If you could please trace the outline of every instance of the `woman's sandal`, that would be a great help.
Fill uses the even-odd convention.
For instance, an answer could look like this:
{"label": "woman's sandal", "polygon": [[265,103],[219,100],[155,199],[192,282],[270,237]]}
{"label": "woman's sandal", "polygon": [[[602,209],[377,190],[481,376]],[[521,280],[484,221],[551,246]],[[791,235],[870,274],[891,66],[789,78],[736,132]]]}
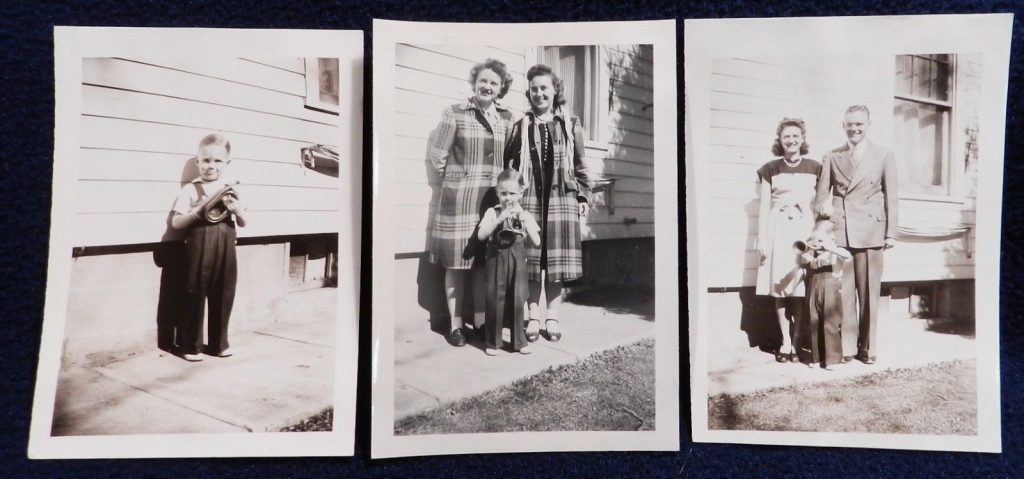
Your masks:
{"label": "woman's sandal", "polygon": [[[526,337],[528,342],[536,342],[539,338],[540,334],[539,329],[540,323],[539,319],[529,319],[526,329]],[[530,325],[536,324],[537,328],[531,332]]]}
{"label": "woman's sandal", "polygon": [[[563,334],[558,330],[557,331],[558,320],[550,319],[545,320],[545,330],[548,341],[552,342],[556,342],[560,340]],[[557,326],[555,331],[550,330],[553,329],[548,325],[553,323]]]}

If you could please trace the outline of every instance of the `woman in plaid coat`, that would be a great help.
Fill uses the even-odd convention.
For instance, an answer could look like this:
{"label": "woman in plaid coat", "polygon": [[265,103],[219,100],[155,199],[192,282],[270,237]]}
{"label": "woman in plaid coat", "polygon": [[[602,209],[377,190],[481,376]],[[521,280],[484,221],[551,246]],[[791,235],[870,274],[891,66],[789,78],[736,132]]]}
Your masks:
{"label": "woman in plaid coat", "polygon": [[453,346],[463,346],[466,342],[462,329],[461,304],[467,272],[472,270],[475,278],[473,282],[474,324],[478,330],[484,323],[483,279],[481,266],[475,263],[479,243],[473,240],[474,231],[482,216],[490,204],[484,204],[485,193],[493,187],[503,166],[503,154],[512,116],[509,110],[496,102],[508,92],[512,79],[503,62],[488,59],[472,68],[469,76],[473,97],[444,109],[440,123],[433,133],[429,151],[430,162],[442,179],[439,203],[431,224],[428,248],[430,262],[446,268],[445,288],[452,327],[447,339]]}
{"label": "woman in plaid coat", "polygon": [[505,155],[506,163],[522,172],[528,186],[520,205],[537,219],[541,227],[541,245],[527,247],[527,269],[529,273],[529,320],[526,333],[529,341],[535,341],[539,336],[541,314],[539,303],[542,289],[546,299],[545,331],[548,341],[558,341],[561,337],[558,321],[558,310],[562,300],[562,283],[582,277],[582,264],[580,219],[588,210],[589,187],[584,162],[584,140],[580,121],[562,108],[565,103],[562,82],[547,65],[535,65],[527,71],[528,89],[526,93],[531,105],[531,111],[513,125]]}

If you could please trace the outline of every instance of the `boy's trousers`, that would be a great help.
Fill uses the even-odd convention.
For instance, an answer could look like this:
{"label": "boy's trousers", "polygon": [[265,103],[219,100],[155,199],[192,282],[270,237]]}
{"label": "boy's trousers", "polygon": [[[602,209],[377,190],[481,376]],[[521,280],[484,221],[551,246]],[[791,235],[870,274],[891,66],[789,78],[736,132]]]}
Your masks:
{"label": "boy's trousers", "polygon": [[187,302],[184,317],[179,327],[178,344],[186,355],[203,352],[203,337],[204,303],[208,304],[207,337],[210,354],[218,354],[228,348],[228,326],[233,305],[237,276],[237,267],[235,246],[236,238],[234,223],[229,220],[214,224],[197,224],[189,228],[186,240],[186,255],[187,267],[186,288]]}

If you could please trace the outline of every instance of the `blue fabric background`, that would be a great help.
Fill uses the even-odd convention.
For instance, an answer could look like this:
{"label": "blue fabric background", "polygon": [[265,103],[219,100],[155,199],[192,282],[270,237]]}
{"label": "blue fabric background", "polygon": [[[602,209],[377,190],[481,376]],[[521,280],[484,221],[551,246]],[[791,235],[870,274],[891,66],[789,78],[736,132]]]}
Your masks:
{"label": "blue fabric background", "polygon": [[[53,118],[53,25],[177,27],[364,29],[366,56],[370,56],[372,17],[400,20],[503,22],[629,20],[677,18],[681,40],[684,18],[1015,12],[1024,13],[1022,1],[915,0],[903,2],[818,0],[814,1],[743,2],[736,0],[684,2],[638,1],[591,3],[564,0],[531,2],[433,0],[376,2],[160,1],[110,1],[48,2],[7,0],[0,11],[2,100],[0,139],[2,257],[0,261],[0,317],[6,333],[0,351],[0,477],[199,477],[240,476],[265,477],[386,477],[511,475],[537,477],[744,477],[841,477],[1008,477],[1023,474],[1022,445],[1022,353],[1024,349],[1024,285],[1021,274],[1023,257],[1015,240],[1024,235],[1024,190],[1017,182],[1024,178],[1021,73],[1021,19],[1015,19],[1010,75],[1005,170],[1001,304],[1001,347],[1003,455],[981,454],[703,444],[690,443],[688,377],[682,377],[681,453],[576,453],[510,454],[369,460],[369,336],[361,337],[356,457],[352,458],[186,459],[141,460],[30,461],[25,458],[42,320],[49,224]],[[362,331],[369,333],[369,289],[364,286]],[[370,285],[368,248],[364,252],[363,285]],[[366,141],[370,142],[370,102],[364,115]],[[682,107],[682,51],[679,47],[679,103]],[[688,371],[686,349],[681,352],[680,372]],[[368,60],[366,98],[370,98],[370,72]],[[364,228],[363,245],[369,245],[369,228]],[[685,327],[679,344],[688,345]],[[680,296],[685,297],[685,283],[680,281]],[[368,208],[363,210],[364,222],[370,221]],[[371,191],[367,175],[363,191]],[[679,144],[683,146],[683,129],[679,130]]]}

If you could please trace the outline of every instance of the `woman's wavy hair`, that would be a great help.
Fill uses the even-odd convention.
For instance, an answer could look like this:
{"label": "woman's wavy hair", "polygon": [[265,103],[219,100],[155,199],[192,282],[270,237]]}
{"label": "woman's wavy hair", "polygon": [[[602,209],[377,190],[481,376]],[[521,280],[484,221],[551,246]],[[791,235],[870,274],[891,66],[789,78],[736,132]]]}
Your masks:
{"label": "woman's wavy hair", "polygon": [[507,93],[513,81],[513,77],[508,73],[506,65],[502,62],[492,58],[488,58],[482,62],[478,63],[471,68],[469,79],[469,84],[474,85],[477,77],[482,70],[489,69],[496,73],[501,80],[501,89],[497,96],[498,99],[502,99]]}
{"label": "woman's wavy hair", "polygon": [[[565,104],[564,89],[562,80],[557,76],[551,68],[543,64],[538,64],[531,67],[526,73],[527,83],[531,82],[534,77],[541,76],[550,76],[555,90],[555,95],[553,101],[553,107],[559,107]],[[530,97],[529,85],[527,85],[525,94],[531,107],[532,105],[532,100]]]}
{"label": "woman's wavy hair", "polygon": [[772,145],[772,153],[776,156],[784,156],[784,149],[779,138],[783,129],[792,126],[798,127],[801,131],[804,141],[801,146],[799,152],[801,155],[805,155],[809,153],[809,145],[806,140],[806,126],[804,120],[797,118],[783,118],[779,123],[776,130],[776,136]]}

